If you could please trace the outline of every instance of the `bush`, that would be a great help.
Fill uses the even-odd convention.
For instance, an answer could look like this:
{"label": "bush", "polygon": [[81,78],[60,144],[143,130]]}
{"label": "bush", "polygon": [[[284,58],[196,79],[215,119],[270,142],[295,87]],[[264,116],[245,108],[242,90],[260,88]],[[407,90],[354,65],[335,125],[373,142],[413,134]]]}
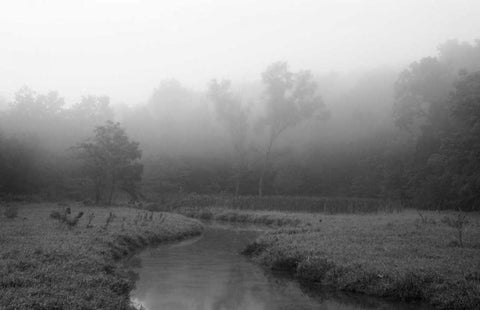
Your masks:
{"label": "bush", "polygon": [[18,215],[18,207],[14,205],[7,205],[7,206],[4,211],[4,214],[7,219],[13,219],[17,217]]}

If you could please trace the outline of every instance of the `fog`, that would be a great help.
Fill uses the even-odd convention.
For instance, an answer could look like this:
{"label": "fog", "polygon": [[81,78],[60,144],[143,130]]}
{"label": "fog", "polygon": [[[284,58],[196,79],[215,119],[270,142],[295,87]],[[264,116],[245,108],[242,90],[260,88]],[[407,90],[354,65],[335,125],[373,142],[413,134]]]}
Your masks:
{"label": "fog", "polygon": [[287,61],[293,70],[308,69],[318,74],[338,73],[349,74],[372,70],[379,66],[388,66],[399,69],[426,55],[434,55],[439,44],[449,39],[471,42],[478,37],[480,3],[471,0],[409,1],[384,0],[292,1],[226,1],[198,0],[166,1],[107,0],[75,1],[49,0],[22,0],[18,1],[3,1],[0,5],[0,37],[2,45],[0,52],[0,95],[9,98],[24,84],[41,92],[57,89],[70,105],[89,93],[109,96],[114,104],[122,102],[130,105],[147,101],[153,89],[164,79],[175,78],[187,87],[201,92],[211,78],[229,78],[239,85],[259,81],[261,72],[271,63],[278,60]]}
{"label": "fog", "polygon": [[28,309],[292,309],[480,309],[480,0],[0,0],[0,309]]}
{"label": "fog", "polygon": [[[460,198],[443,190],[456,187],[469,191],[466,209],[477,194],[475,182],[465,175],[466,168],[456,162],[466,150],[459,138],[471,137],[466,127],[477,128],[462,100],[475,90],[476,73],[480,68],[479,18],[480,3],[473,1],[262,1],[98,1],[18,1],[0,4],[0,134],[2,159],[0,193],[34,194],[73,199],[95,194],[97,203],[106,197],[101,191],[110,182],[109,204],[116,189],[125,191],[131,199],[182,192],[210,194],[343,196],[398,200],[421,207],[451,208]],[[118,149],[99,155],[113,140],[126,147],[123,170],[115,172],[109,165],[97,166]],[[121,174],[124,183],[115,183]]]}

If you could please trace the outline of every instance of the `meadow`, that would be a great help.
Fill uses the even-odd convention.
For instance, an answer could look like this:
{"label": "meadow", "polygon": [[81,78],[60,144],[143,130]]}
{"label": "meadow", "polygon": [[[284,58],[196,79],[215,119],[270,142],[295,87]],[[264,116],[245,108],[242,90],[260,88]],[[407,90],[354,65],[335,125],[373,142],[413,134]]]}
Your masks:
{"label": "meadow", "polygon": [[474,216],[464,231],[463,247],[459,246],[456,229],[444,224],[443,218],[447,215],[433,212],[422,215],[430,220],[424,222],[415,211],[406,211],[399,214],[349,215],[316,215],[319,219],[316,224],[311,225],[313,215],[305,215],[308,221],[306,225],[295,228],[284,228],[268,232],[244,250],[244,254],[249,256],[255,261],[270,269],[290,272],[301,280],[329,286],[342,290],[406,301],[427,303],[439,309],[480,309],[480,216]]}
{"label": "meadow", "polygon": [[[134,275],[121,264],[122,259],[145,247],[156,243],[177,240],[202,233],[202,226],[196,219],[270,226],[263,235],[244,249],[243,253],[267,269],[287,272],[305,282],[341,290],[404,301],[429,304],[439,309],[480,309],[480,215],[476,213],[461,214],[452,212],[397,210],[367,212],[350,209],[354,213],[328,212],[295,212],[298,203],[287,211],[254,210],[255,204],[235,209],[231,205],[209,204],[207,198],[186,196],[183,203],[161,202],[138,205],[134,208],[120,207],[89,207],[78,204],[62,204],[40,203],[1,208],[0,229],[0,309],[131,309],[129,294],[134,285]],[[204,203],[194,204],[195,199],[205,199]],[[65,216],[66,207],[71,208],[71,215]],[[79,212],[83,213],[76,223]]]}
{"label": "meadow", "polygon": [[[0,208],[0,310],[15,309],[132,309],[128,295],[134,286],[134,275],[121,264],[122,259],[143,248],[157,243],[177,240],[200,234],[203,226],[197,221],[177,214],[155,213],[123,207],[87,207],[79,204],[61,205],[46,203],[19,205]],[[62,221],[67,208],[72,212]],[[75,220],[79,216],[79,212],[83,212],[82,216]]]}

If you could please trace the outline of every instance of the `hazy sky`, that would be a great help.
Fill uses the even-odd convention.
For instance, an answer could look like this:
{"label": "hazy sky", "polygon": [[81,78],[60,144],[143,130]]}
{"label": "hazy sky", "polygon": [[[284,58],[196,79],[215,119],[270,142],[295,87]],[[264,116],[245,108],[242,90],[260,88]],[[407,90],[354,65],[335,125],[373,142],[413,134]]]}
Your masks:
{"label": "hazy sky", "polygon": [[287,60],[293,69],[307,68],[317,72],[358,70],[386,64],[403,65],[422,56],[434,55],[439,43],[452,38],[471,42],[480,36],[480,0],[280,0],[170,0],[89,0],[0,0],[0,95],[9,96],[24,84],[40,91],[57,90],[70,102],[76,101],[82,94],[108,94],[114,102],[122,101],[130,104],[145,100],[162,79],[175,77],[187,86],[202,90],[210,78],[223,77],[230,78],[237,82],[256,80],[268,64],[277,60]]}

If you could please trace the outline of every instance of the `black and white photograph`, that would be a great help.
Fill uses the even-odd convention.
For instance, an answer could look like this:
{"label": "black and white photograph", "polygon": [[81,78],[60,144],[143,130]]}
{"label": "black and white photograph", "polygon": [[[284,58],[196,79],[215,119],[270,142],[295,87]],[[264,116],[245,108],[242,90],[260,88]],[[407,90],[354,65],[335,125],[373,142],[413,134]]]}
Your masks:
{"label": "black and white photograph", "polygon": [[480,310],[480,0],[0,0],[0,310]]}

